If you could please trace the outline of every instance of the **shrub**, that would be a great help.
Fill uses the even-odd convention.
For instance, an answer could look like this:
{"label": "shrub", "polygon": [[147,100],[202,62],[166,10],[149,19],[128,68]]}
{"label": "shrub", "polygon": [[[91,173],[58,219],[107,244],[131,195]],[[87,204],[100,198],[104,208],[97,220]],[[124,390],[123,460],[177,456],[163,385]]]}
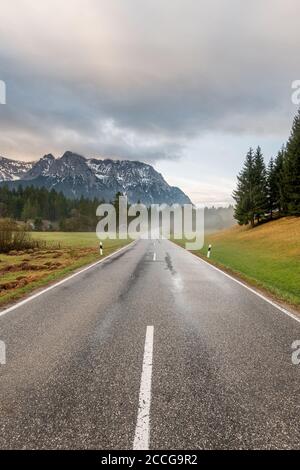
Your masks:
{"label": "shrub", "polygon": [[32,239],[30,234],[24,224],[19,224],[15,221],[9,218],[0,219],[0,252],[6,253],[12,250],[22,250],[27,249],[40,248],[41,242]]}

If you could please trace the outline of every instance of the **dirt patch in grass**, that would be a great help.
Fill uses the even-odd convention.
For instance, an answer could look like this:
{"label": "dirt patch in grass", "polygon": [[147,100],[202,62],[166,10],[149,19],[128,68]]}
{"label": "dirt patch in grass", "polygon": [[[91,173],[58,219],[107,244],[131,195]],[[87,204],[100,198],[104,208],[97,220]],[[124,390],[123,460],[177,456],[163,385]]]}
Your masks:
{"label": "dirt patch in grass", "polygon": [[[36,289],[62,278],[75,270],[95,261],[99,260],[99,241],[95,235],[91,233],[63,233],[59,232],[51,233],[41,232],[43,233],[33,233],[32,236],[45,242],[38,248],[32,248],[20,251],[12,250],[8,253],[4,254],[0,254],[0,307],[19,299]],[[106,240],[104,244],[104,256],[109,254],[120,248],[128,243],[128,241],[120,240]]]}
{"label": "dirt patch in grass", "polygon": [[40,275],[33,275],[27,274],[29,275],[21,275],[17,276],[15,280],[5,281],[1,280],[0,285],[0,299],[1,297],[1,293],[5,293],[6,294],[13,290],[20,288],[22,288],[32,282],[37,281],[43,277]]}
{"label": "dirt patch in grass", "polygon": [[93,248],[80,248],[76,249],[68,247],[69,248],[54,249],[28,250],[18,252],[14,250],[4,255],[0,255],[0,304],[10,296],[26,286],[38,283],[73,266],[79,259],[87,259],[97,255],[97,251]]}

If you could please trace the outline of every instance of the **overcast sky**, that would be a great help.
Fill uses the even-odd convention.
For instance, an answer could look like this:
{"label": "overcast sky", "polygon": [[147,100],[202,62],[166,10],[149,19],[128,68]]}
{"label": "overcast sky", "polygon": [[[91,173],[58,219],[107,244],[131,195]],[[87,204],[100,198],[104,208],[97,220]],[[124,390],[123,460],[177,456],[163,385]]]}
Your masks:
{"label": "overcast sky", "polygon": [[108,157],[140,160],[153,164],[165,177],[169,183],[180,186],[196,202],[228,202],[245,154],[250,146],[260,145],[267,158],[276,153],[288,136],[292,119],[298,108],[291,101],[291,83],[300,77],[299,55],[300,35],[300,4],[299,0],[125,0],[2,0],[0,7],[0,78],[7,83],[7,105],[0,105],[0,155],[25,160],[36,159],[50,152],[59,157],[66,149],[91,157]]}

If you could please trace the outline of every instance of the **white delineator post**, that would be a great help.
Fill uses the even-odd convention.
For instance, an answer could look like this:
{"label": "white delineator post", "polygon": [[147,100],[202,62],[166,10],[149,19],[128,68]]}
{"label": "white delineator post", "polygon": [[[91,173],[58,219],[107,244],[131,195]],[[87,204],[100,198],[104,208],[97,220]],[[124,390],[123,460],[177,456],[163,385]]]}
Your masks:
{"label": "white delineator post", "polygon": [[103,244],[101,240],[100,245],[100,254],[102,257],[103,253]]}
{"label": "white delineator post", "polygon": [[210,258],[212,245],[210,243],[208,247],[207,258]]}

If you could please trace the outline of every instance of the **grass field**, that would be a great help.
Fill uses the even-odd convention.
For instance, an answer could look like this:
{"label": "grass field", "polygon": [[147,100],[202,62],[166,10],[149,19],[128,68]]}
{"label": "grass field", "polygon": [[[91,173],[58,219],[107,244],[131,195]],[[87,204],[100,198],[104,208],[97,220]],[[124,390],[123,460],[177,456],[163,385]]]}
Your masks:
{"label": "grass field", "polygon": [[300,308],[300,218],[290,217],[267,223],[252,229],[245,227],[235,226],[229,229],[212,234],[206,235],[203,249],[195,253],[200,256],[206,256],[208,243],[212,243],[212,252],[210,261],[214,264],[223,268],[256,286],[266,290],[278,298],[296,306]]}
{"label": "grass field", "polygon": [[[98,250],[99,242],[95,232],[33,232],[32,235],[33,238],[47,242],[47,244],[54,245],[60,244],[65,247],[95,248]],[[113,247],[116,241],[109,240],[104,243],[109,247]]]}
{"label": "grass field", "polygon": [[[94,262],[101,258],[99,254],[99,241],[94,232],[80,233],[44,232],[36,232],[32,234],[33,238],[44,241],[46,245],[38,249],[30,250],[18,252],[12,251],[8,254],[0,254],[0,307],[11,301],[16,300],[36,289],[63,277],[84,265]],[[126,240],[107,240],[103,242],[104,252],[104,257],[128,243]]]}

